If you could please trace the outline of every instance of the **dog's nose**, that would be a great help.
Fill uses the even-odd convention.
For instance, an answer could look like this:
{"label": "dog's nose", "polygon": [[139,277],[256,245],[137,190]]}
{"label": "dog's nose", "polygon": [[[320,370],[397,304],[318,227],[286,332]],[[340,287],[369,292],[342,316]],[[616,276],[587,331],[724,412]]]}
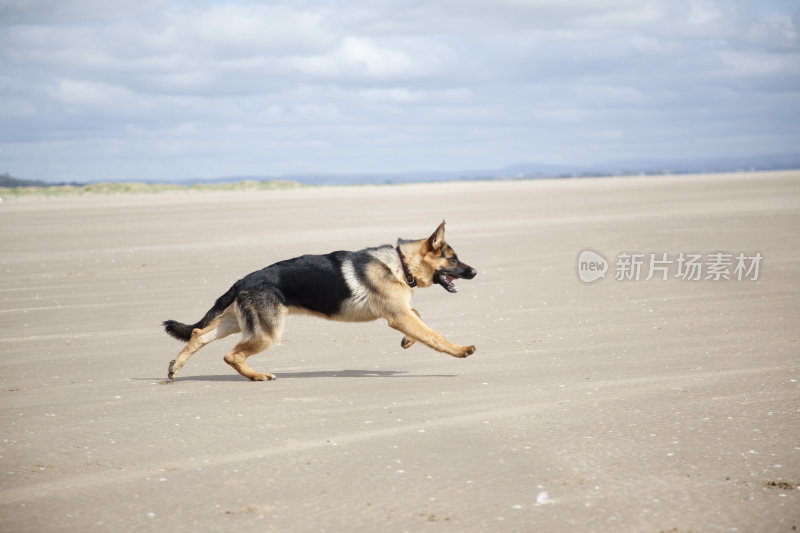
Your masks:
{"label": "dog's nose", "polygon": [[475,277],[477,273],[475,269],[471,267],[468,267],[464,272],[463,277],[467,279],[471,279]]}

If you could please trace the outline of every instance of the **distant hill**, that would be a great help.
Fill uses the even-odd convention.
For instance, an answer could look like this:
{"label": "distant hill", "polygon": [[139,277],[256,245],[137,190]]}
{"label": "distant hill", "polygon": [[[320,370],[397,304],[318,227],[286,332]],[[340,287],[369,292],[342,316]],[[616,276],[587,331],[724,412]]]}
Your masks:
{"label": "distant hill", "polygon": [[14,178],[10,174],[6,173],[4,174],[0,174],[0,187],[7,187],[12,188],[21,187],[44,186],[51,185],[48,183],[43,181],[37,180],[29,180]]}
{"label": "distant hill", "polygon": [[76,183],[66,183],[62,182],[58,183],[42,181],[43,180],[22,179],[16,178],[7,173],[0,174],[0,187],[12,188],[27,187],[46,187],[70,185],[78,186],[83,185]]}
{"label": "distant hill", "polygon": [[[395,171],[347,173],[293,173],[273,175],[231,175],[208,178],[191,177],[159,179],[141,179],[136,182],[150,186],[183,186],[222,187],[226,184],[251,183],[268,183],[268,188],[290,183],[317,186],[376,184],[391,184],[429,182],[515,179],[565,178],[580,177],[717,173],[800,169],[800,153],[787,153],[749,156],[727,156],[715,158],[687,158],[683,160],[650,158],[629,159],[588,164],[559,164],[522,163],[494,169],[449,171]],[[39,180],[17,179],[6,173],[0,175],[0,187],[13,189],[26,188],[51,188],[57,186],[89,187],[103,183],[98,181],[87,183],[57,183]],[[112,175],[109,182],[117,182]]]}
{"label": "distant hill", "polygon": [[800,153],[794,154],[777,154],[757,156],[732,156],[716,158],[694,159],[688,158],[682,161],[653,159],[632,159],[585,165],[573,164],[554,165],[550,164],[525,163],[494,169],[450,171],[383,172],[369,173],[297,173],[268,176],[226,176],[207,179],[197,178],[187,178],[175,182],[183,184],[198,184],[210,182],[236,182],[244,180],[287,180],[309,185],[397,184],[401,183],[517,179],[567,178],[578,177],[691,174],[800,169]]}

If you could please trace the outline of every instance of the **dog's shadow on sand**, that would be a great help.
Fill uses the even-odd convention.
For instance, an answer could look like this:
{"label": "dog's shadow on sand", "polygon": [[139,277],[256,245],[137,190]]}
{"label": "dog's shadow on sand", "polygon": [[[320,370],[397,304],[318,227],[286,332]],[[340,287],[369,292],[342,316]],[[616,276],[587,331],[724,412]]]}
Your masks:
{"label": "dog's shadow on sand", "polygon": [[[343,369],[343,370],[299,372],[275,372],[277,379],[331,378],[452,378],[458,376],[454,374],[412,374],[407,371]],[[235,374],[227,374],[223,375],[180,376],[172,380],[166,379],[160,380],[164,383],[169,383],[183,381],[213,381],[217,382],[228,381],[247,381],[245,377]],[[133,378],[138,380],[153,381],[159,381],[159,378]]]}
{"label": "dog's shadow on sand", "polygon": [[377,370],[364,370],[347,369],[336,371],[320,371],[285,373],[276,373],[277,378],[334,378],[341,377],[350,378],[373,377],[389,377],[393,378],[400,377],[412,378],[429,377],[435,377],[439,378],[446,377],[457,377],[453,374],[411,374],[407,371]]}

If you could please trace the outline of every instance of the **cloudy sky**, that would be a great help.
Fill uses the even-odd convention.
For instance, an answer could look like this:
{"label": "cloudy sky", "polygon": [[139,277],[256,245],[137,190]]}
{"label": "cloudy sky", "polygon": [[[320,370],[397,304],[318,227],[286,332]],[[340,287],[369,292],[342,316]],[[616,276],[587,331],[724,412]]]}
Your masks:
{"label": "cloudy sky", "polygon": [[129,0],[0,0],[0,171],[17,177],[55,180],[168,179],[300,173],[380,173],[431,170],[495,169],[519,163],[587,164],[633,159],[684,160],[800,152],[800,2],[789,0],[379,0],[356,2],[293,1],[287,2]]}

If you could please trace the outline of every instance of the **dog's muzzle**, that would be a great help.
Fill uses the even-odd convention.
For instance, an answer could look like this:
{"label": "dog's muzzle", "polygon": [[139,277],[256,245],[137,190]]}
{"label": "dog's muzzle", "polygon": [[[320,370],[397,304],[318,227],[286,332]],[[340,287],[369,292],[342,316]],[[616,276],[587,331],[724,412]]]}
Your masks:
{"label": "dog's muzzle", "polygon": [[453,281],[456,279],[473,279],[477,274],[475,269],[465,264],[459,264],[459,266],[455,269],[438,270],[434,275],[434,281],[440,285],[449,292],[456,293],[458,290]]}

